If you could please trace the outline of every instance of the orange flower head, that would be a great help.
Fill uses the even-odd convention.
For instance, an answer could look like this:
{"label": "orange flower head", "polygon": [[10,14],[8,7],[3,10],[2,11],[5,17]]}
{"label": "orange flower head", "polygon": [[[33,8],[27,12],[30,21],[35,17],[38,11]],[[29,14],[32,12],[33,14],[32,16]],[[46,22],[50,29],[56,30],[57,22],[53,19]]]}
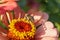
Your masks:
{"label": "orange flower head", "polygon": [[10,22],[9,29],[8,38],[9,36],[10,40],[33,40],[35,33],[36,29],[33,23],[30,21],[23,18],[19,19],[14,19]]}

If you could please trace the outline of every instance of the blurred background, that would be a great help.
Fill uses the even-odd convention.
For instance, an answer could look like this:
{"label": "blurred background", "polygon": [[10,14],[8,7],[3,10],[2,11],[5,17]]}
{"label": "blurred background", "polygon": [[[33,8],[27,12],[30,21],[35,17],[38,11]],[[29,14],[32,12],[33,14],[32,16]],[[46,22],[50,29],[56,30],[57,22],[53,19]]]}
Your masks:
{"label": "blurred background", "polygon": [[[49,14],[49,20],[53,22],[56,28],[58,29],[60,35],[60,0],[28,0],[29,1],[27,2],[27,0],[21,0],[18,2],[17,2],[19,6],[20,4],[21,9],[22,8],[26,13],[28,9],[29,11],[29,6],[28,8],[27,4],[28,2],[31,7],[31,5],[33,5],[34,1],[35,2],[39,5],[39,10],[40,10]],[[58,39],[60,40],[60,38]],[[60,36],[59,35],[59,37],[60,37]],[[31,4],[30,4],[30,3],[31,3]]]}

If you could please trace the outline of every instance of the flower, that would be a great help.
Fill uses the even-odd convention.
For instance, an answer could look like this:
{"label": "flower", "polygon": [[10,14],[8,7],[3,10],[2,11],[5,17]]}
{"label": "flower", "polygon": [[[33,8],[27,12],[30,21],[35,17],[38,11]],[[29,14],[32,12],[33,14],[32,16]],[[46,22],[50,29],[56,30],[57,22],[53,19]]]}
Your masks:
{"label": "flower", "polygon": [[[8,21],[10,23],[8,24],[9,29],[8,32],[6,34],[5,33],[1,33],[1,34],[4,34],[1,36],[6,35],[4,38],[6,38],[7,39],[8,38],[8,40],[20,40],[21,39],[21,40],[30,40],[31,38],[32,40],[58,40],[58,33],[56,28],[54,28],[54,25],[50,21],[47,21],[48,20],[48,14],[45,13],[34,9],[31,9],[27,12],[28,14],[23,14],[20,12],[20,14],[18,16],[16,16],[17,18],[14,17],[13,15],[12,17],[14,17],[14,18],[10,18],[10,16],[9,16],[10,14],[7,12],[7,14],[4,15],[7,15]],[[23,16],[23,19],[20,14],[25,15],[25,16]],[[14,14],[17,14],[17,13],[14,13]],[[31,28],[33,31],[31,31]],[[35,30],[35,28],[37,29]],[[31,33],[30,35],[29,33]],[[1,40],[2,38],[0,38]],[[35,26],[37,26],[35,27]],[[24,33],[24,32],[26,32]],[[28,36],[26,37],[26,36]],[[6,38],[6,37],[8,37]],[[11,20],[10,19],[11,19]],[[29,31],[30,31],[30,32]],[[27,32],[28,32],[28,33]],[[27,34],[26,34],[27,33]],[[29,34],[29,35],[28,35]],[[25,39],[26,38],[26,39]],[[4,39],[5,40],[5,39]]]}

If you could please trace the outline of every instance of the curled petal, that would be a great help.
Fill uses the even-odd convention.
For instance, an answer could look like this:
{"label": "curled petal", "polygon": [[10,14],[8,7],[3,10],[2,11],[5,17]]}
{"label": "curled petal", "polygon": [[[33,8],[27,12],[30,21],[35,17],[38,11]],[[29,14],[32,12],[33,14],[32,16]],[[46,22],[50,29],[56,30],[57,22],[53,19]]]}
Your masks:
{"label": "curled petal", "polygon": [[17,6],[16,2],[5,2],[7,3],[0,4],[0,7],[2,7],[6,10],[13,10],[16,6],[17,8]]}
{"label": "curled petal", "polygon": [[43,36],[47,36],[58,37],[59,33],[58,35],[58,32],[56,28],[55,29],[53,23],[49,21],[45,22],[45,24],[43,26],[47,29],[45,31],[45,35]]}
{"label": "curled petal", "polygon": [[[44,24],[40,27],[37,29],[35,38],[39,38],[48,37],[53,37],[58,38],[58,34],[57,29],[53,27],[52,29],[52,25],[53,26],[51,22],[47,24]],[[50,25],[46,27],[45,25],[49,25],[48,24]]]}
{"label": "curled petal", "polygon": [[57,30],[55,29],[51,29],[49,30],[45,30],[45,34],[43,35],[41,35],[41,37],[48,36],[54,37],[58,37]]}
{"label": "curled petal", "polygon": [[44,24],[47,29],[53,29],[54,27],[53,23],[49,21],[46,21],[48,22],[44,22],[46,23]]}

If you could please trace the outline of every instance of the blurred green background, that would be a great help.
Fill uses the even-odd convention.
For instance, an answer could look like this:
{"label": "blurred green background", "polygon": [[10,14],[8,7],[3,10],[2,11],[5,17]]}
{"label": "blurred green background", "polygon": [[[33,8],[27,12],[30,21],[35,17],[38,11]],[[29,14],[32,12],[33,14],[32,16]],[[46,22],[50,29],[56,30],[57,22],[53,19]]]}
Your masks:
{"label": "blurred green background", "polygon": [[[49,20],[53,22],[56,28],[58,29],[60,35],[60,0],[35,0],[38,4],[39,2],[40,7],[39,5],[39,10],[41,10],[49,14]],[[26,0],[20,0],[18,3],[23,10],[26,11],[30,8],[26,6],[27,2]],[[60,40],[60,38],[58,39]],[[60,37],[60,36],[59,35],[59,37]]]}

